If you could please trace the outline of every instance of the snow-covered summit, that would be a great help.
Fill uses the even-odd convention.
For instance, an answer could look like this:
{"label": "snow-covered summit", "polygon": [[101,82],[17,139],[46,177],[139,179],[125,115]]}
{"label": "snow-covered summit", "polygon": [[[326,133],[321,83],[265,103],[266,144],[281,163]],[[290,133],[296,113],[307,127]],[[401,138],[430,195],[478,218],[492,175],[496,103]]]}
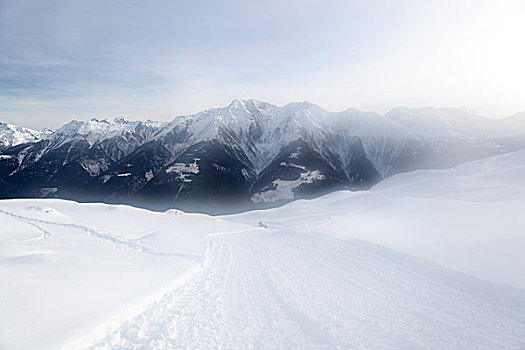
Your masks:
{"label": "snow-covered summit", "polygon": [[510,125],[524,125],[518,130],[511,131],[525,134],[525,122],[520,122],[519,114],[513,117],[507,118],[508,122],[486,118],[467,108],[440,108],[430,107],[418,108],[396,107],[384,115],[350,108],[340,112],[330,112],[315,104],[308,102],[292,102],[281,107],[253,99],[245,100],[234,99],[227,107],[214,108],[192,115],[179,116],[165,126],[163,130],[164,135],[172,129],[186,128],[192,135],[195,140],[204,140],[214,138],[226,127],[241,141],[262,145],[268,143],[277,144],[298,138],[320,138],[325,130],[338,131],[343,130],[354,136],[366,136],[403,137],[407,135],[417,135],[424,138],[441,139],[458,138],[464,140],[507,134],[511,129]]}
{"label": "snow-covered summit", "polygon": [[245,152],[257,169],[261,169],[277,155],[282,146],[296,139],[319,139],[323,132],[322,119],[329,113],[317,105],[307,102],[299,102],[291,103],[281,107],[253,99],[245,100],[234,99],[228,106],[210,109],[193,115],[179,116],[169,123],[158,133],[156,137],[162,137],[168,134],[179,134],[183,132],[188,136],[187,142],[193,143],[215,139],[230,143],[234,143]]}
{"label": "snow-covered summit", "polygon": [[0,148],[5,148],[14,146],[25,143],[31,142],[35,142],[42,138],[51,133],[51,131],[47,129],[40,131],[35,130],[28,128],[7,123],[0,123]]}
{"label": "snow-covered summit", "polygon": [[56,146],[78,139],[82,139],[86,141],[91,145],[106,139],[110,139],[116,136],[129,136],[135,132],[147,131],[151,134],[157,131],[164,123],[150,120],[144,121],[130,121],[122,117],[117,117],[113,119],[101,119],[93,118],[88,121],[84,121],[74,120],[64,125],[47,138]]}

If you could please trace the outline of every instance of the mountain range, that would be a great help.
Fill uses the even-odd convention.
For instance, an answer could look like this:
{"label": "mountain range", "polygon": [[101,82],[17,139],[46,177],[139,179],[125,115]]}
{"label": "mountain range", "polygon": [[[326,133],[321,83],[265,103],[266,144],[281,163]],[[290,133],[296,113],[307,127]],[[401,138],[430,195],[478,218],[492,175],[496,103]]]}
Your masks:
{"label": "mountain range", "polygon": [[0,150],[2,150],[14,146],[25,143],[30,143],[38,141],[52,132],[51,130],[47,129],[40,131],[34,130],[24,127],[11,124],[5,123],[0,122]]}
{"label": "mountain range", "polygon": [[0,198],[41,197],[54,197],[84,201],[102,201],[112,203],[127,203],[159,210],[176,207],[191,211],[219,213],[278,205],[297,198],[311,198],[341,188],[363,190],[394,174],[419,169],[450,167],[466,161],[525,148],[525,116],[520,114],[504,119],[488,119],[466,109],[444,108],[396,108],[383,115],[351,109],[340,112],[329,112],[314,104],[306,102],[291,103],[281,107],[255,100],[235,100],[226,107],[211,109],[192,115],[178,116],[169,122],[145,121],[130,121],[120,117],[110,120],[71,121],[54,132],[47,130],[42,132],[0,123]]}

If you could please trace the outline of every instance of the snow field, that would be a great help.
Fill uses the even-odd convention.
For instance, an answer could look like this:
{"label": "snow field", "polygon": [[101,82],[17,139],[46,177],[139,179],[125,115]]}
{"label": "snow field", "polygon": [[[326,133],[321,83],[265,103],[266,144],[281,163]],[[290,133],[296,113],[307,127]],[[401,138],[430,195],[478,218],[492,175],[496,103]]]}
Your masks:
{"label": "snow field", "polygon": [[0,311],[0,349],[60,348],[73,349],[273,348],[440,349],[520,349],[525,347],[525,275],[521,268],[525,262],[525,219],[521,213],[525,200],[525,150],[465,164],[452,169],[421,171],[394,176],[367,192],[340,191],[314,200],[292,202],[284,207],[219,217],[170,210],[162,214],[125,206],[82,204],[60,200],[0,200]]}

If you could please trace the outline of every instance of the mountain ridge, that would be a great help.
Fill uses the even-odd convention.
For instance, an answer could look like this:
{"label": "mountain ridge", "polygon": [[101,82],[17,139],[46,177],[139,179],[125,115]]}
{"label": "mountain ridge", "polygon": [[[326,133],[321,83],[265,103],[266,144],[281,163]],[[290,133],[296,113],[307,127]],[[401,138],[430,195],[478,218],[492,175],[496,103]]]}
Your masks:
{"label": "mountain ridge", "polygon": [[13,124],[0,122],[0,149],[19,145],[25,143],[35,142],[39,140],[52,132],[52,131],[48,129],[40,130],[42,131],[32,129],[22,126],[15,125]]}
{"label": "mountain ridge", "polygon": [[7,124],[28,129],[39,132],[46,131],[48,132],[56,130],[72,121],[85,122],[96,120],[102,122],[109,122],[120,119],[130,122],[141,122],[168,123],[177,118],[192,116],[208,111],[221,109],[231,105],[236,101],[244,103],[251,102],[270,105],[275,107],[282,108],[292,105],[309,105],[314,106],[329,113],[340,113],[350,111],[354,111],[366,114],[374,114],[380,116],[385,116],[391,112],[399,109],[410,110],[438,110],[465,111],[487,120],[502,120],[515,118],[518,119],[525,114],[525,109],[512,114],[499,117],[489,117],[479,114],[473,109],[465,107],[438,107],[429,105],[416,107],[410,107],[403,105],[393,107],[383,114],[375,111],[355,108],[356,107],[350,107],[340,110],[330,111],[315,103],[306,100],[302,101],[296,101],[290,102],[281,106],[264,101],[251,98],[245,99],[233,99],[228,105],[221,107],[210,107],[194,113],[178,114],[168,120],[152,119],[129,119],[121,114],[114,117],[97,117],[96,115],[85,119],[72,119],[61,126],[50,129],[48,128],[41,129],[27,125],[23,125],[12,122],[0,122],[0,124]]}
{"label": "mountain ridge", "polygon": [[401,106],[383,115],[351,109],[332,113],[310,102],[294,102],[281,107],[251,99],[232,101],[228,106],[208,109],[193,115],[179,116],[168,122],[144,121],[131,121],[118,117],[111,120],[94,118],[89,121],[72,121],[37,141],[4,149],[0,169],[0,198],[33,197],[47,197],[129,203],[159,209],[178,207],[188,210],[208,210],[210,206],[217,208],[236,207],[248,208],[277,205],[296,198],[310,198],[339,188],[366,189],[390,175],[417,169],[450,167],[465,161],[506,152],[525,147],[525,130],[506,120],[491,120],[464,109],[436,108],[410,109]]}

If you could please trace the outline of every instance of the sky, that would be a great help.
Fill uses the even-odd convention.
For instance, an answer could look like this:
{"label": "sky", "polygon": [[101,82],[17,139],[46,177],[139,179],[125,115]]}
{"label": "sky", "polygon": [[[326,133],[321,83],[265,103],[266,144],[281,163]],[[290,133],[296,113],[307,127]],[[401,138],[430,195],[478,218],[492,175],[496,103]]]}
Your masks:
{"label": "sky", "polygon": [[193,113],[212,107],[224,106],[234,99],[252,98],[280,105],[295,101],[310,101],[332,111],[354,108],[384,113],[397,106],[420,107],[425,106],[466,107],[488,117],[504,117],[525,110],[525,0],[385,1],[280,0],[252,1],[154,0],[150,1],[120,0],[0,0],[0,121],[38,128],[55,128],[71,119],[108,118],[123,116],[130,119],[170,120],[177,115]]}

